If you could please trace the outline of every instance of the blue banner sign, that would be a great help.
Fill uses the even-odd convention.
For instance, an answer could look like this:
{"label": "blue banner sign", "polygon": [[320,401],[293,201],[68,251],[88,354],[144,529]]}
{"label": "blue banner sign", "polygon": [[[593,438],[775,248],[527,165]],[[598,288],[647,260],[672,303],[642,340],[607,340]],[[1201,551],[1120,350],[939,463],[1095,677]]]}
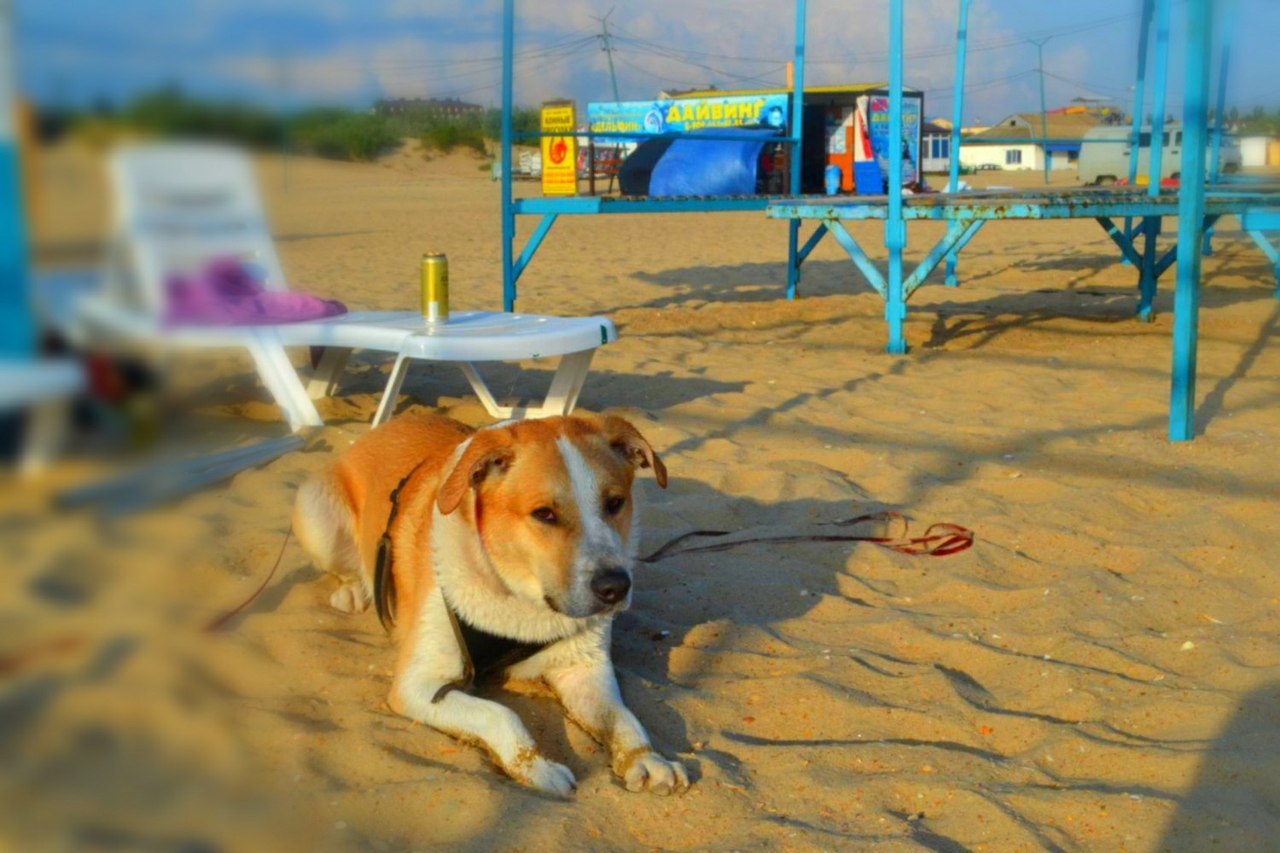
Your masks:
{"label": "blue banner sign", "polygon": [[710,128],[770,127],[786,130],[789,95],[785,94],[750,95],[603,103],[589,103],[587,109],[589,129],[599,132],[634,133],[639,137],[667,132],[687,131]]}
{"label": "blue banner sign", "polygon": [[[902,180],[904,184],[916,183],[919,173],[919,150],[921,127],[921,101],[915,98],[904,97],[902,107],[902,150],[898,153],[903,162]],[[887,96],[874,95],[869,98],[868,135],[876,163],[885,177],[889,174],[889,137],[890,133],[889,116],[889,100]]]}

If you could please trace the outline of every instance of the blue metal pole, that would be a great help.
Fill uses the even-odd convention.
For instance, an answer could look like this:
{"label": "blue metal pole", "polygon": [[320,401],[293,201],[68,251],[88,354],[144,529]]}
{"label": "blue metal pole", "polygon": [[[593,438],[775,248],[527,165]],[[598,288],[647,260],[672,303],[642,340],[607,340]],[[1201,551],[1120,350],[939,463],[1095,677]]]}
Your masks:
{"label": "blue metal pole", "polygon": [[903,212],[902,177],[903,113],[903,56],[904,0],[890,0],[889,128],[888,151],[888,215],[885,225],[885,241],[888,252],[888,260],[885,314],[889,329],[888,352],[892,354],[904,354],[907,348],[903,332],[906,310],[903,282],[903,251],[906,245],[906,230]]}
{"label": "blue metal pole", "polygon": [[1050,175],[1052,156],[1048,146],[1047,119],[1043,59],[1043,47],[1049,38],[1045,38],[1036,42],[1038,54],[1039,88],[1040,95],[1042,140],[1041,145],[1044,158],[1044,182],[1046,186],[1050,183]]}
{"label": "blue metal pole", "polygon": [[1207,139],[1206,121],[1212,41],[1212,14],[1209,0],[1188,0],[1187,40],[1184,96],[1183,141],[1181,156],[1179,199],[1179,253],[1174,306],[1173,357],[1169,422],[1169,438],[1174,441],[1190,440],[1194,434],[1194,416],[1198,315],[1201,274],[1200,232],[1205,210],[1205,155]]}
{"label": "blue metal pole", "polygon": [[[1165,125],[1169,48],[1172,0],[1157,0],[1156,15],[1155,73],[1153,96],[1153,117],[1150,135],[1147,194],[1153,198],[1160,193]],[[1154,301],[1157,289],[1158,277],[1156,271],[1158,240],[1162,225],[1162,217],[1148,215],[1143,222],[1143,260],[1139,284],[1140,297],[1137,312],[1139,319],[1150,322],[1154,316]]]}
{"label": "blue metal pole", "polygon": [[514,254],[515,226],[515,215],[513,205],[512,141],[514,64],[514,0],[504,0],[503,11],[503,40],[501,144],[502,195],[501,199],[503,284],[503,311],[513,312],[516,300],[516,276]]}
{"label": "blue metal pole", "polygon": [[[949,184],[949,192],[958,192],[965,70],[967,55],[967,26],[969,10],[972,0],[960,0],[957,33],[957,50],[953,100],[953,125],[950,139]],[[946,256],[945,273],[945,285],[954,287],[958,285],[956,270],[959,249],[958,245]]]}
{"label": "blue metal pole", "polygon": [[35,337],[29,297],[27,259],[27,234],[25,226],[17,110],[16,73],[13,50],[12,7],[9,0],[0,0],[0,358],[27,358],[33,353]]}
{"label": "blue metal pole", "polygon": [[[1138,63],[1131,120],[1128,179],[1129,186],[1134,186],[1136,182],[1140,147],[1140,130],[1143,123],[1142,119],[1146,82],[1146,69],[1150,35],[1154,14],[1154,0],[1143,0],[1138,53]],[[1132,219],[1126,216],[1124,227],[1124,237],[1131,240],[1134,234]],[[1127,256],[1123,262],[1128,263]]]}
{"label": "blue metal pole", "polygon": [[[1237,3],[1228,3],[1221,18],[1220,55],[1218,78],[1218,86],[1212,133],[1212,146],[1210,154],[1209,179],[1211,184],[1217,183],[1220,178],[1222,134],[1225,121],[1224,115],[1229,73],[1230,56],[1236,19]],[[1212,239],[1215,227],[1211,225],[1205,229],[1203,240],[1202,255],[1207,256],[1212,255]]]}
{"label": "blue metal pole", "polygon": [[[790,192],[794,197],[801,194],[804,122],[803,118],[806,12],[806,0],[796,0],[795,36],[790,135],[797,140],[790,147]],[[788,227],[788,275],[786,297],[792,299],[796,298],[800,274],[800,261],[798,254],[801,219],[790,219]]]}
{"label": "blue metal pole", "polygon": [[1162,171],[1163,147],[1163,134],[1165,130],[1167,85],[1172,0],[1158,0],[1156,18],[1155,76],[1153,94],[1153,113],[1148,174],[1148,194],[1153,196],[1159,194]]}

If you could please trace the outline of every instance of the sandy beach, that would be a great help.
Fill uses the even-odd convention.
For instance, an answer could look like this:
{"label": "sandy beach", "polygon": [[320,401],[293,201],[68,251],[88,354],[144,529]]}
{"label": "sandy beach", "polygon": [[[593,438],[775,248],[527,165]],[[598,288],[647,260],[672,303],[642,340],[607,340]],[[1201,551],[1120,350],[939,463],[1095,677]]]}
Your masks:
{"label": "sandy beach", "polygon": [[[6,574],[0,616],[0,845],[17,850],[414,850],[441,846],[469,850],[1262,850],[1280,838],[1280,470],[1272,461],[1280,430],[1280,306],[1266,258],[1229,222],[1204,265],[1196,441],[1166,441],[1172,305],[1168,276],[1149,325],[1133,319],[1136,275],[1093,221],[996,223],[981,232],[962,255],[958,290],[934,276],[910,303],[907,356],[884,354],[883,304],[831,240],[806,263],[799,301],[784,301],[786,224],[747,214],[561,218],[520,283],[521,311],[611,316],[621,337],[598,352],[579,405],[630,417],[667,462],[669,489],[642,479],[644,554],[691,528],[789,533],[884,509],[904,513],[918,532],[940,521],[974,530],[974,547],[947,558],[912,557],[864,544],[806,542],[675,557],[638,568],[635,604],[615,625],[614,654],[624,695],[659,747],[693,768],[694,787],[678,799],[631,795],[611,778],[604,754],[541,690],[525,685],[508,698],[549,755],[574,770],[580,789],[568,804],[533,795],[500,776],[482,753],[393,714],[384,703],[394,656],[374,613],[347,617],[326,606],[332,584],[290,543],[268,588],[218,634],[200,630],[259,586],[282,547],[296,486],[369,428],[391,359],[360,353],[305,448],[174,504],[116,522],[50,508],[58,490],[109,471],[109,456],[85,439],[45,479],[0,490]],[[499,191],[483,161],[461,154],[426,159],[411,147],[369,165],[261,156],[258,173],[281,256],[295,287],[366,308],[413,308],[421,252],[448,252],[454,309],[501,307]],[[193,365],[172,391],[181,416],[163,441],[199,446],[268,439],[288,432],[246,360],[233,355]],[[108,221],[99,160],[67,145],[45,153],[35,252],[45,265],[92,258]],[[430,409],[479,425],[487,418],[456,369],[419,364],[406,383],[398,411]],[[533,362],[488,371],[500,396],[542,390],[551,366]],[[1039,173],[991,173],[977,183],[1035,185]],[[919,257],[939,228],[920,226],[908,251]],[[852,229],[878,259],[875,224]]]}

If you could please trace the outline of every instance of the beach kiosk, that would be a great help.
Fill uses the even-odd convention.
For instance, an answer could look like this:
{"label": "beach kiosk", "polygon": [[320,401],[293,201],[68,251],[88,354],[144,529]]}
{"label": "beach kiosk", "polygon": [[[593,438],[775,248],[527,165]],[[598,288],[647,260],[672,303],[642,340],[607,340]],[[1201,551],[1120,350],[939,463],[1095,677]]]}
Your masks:
{"label": "beach kiosk", "polygon": [[[802,113],[804,118],[801,174],[802,192],[815,194],[824,192],[824,174],[829,165],[840,169],[840,191],[845,192],[871,192],[876,183],[880,184],[873,194],[883,194],[888,172],[888,90],[884,83],[852,83],[848,84],[804,87]],[[904,184],[914,183],[919,177],[921,117],[923,113],[923,93],[918,89],[904,88]],[[713,90],[684,92],[674,96],[677,101],[702,100],[718,95],[781,99],[789,104],[790,92],[781,88],[724,92]],[[856,174],[863,174],[863,190],[858,190]]]}
{"label": "beach kiosk", "polygon": [[[807,87],[803,90],[800,181],[802,193],[823,193],[825,171],[833,165],[840,171],[839,190],[846,193],[883,194],[888,171],[888,91],[883,83],[858,83]],[[625,141],[632,150],[649,139],[677,132],[699,132],[734,129],[773,130],[780,134],[790,130],[792,92],[787,89],[722,90],[710,89],[670,93],[652,100],[590,103],[587,108],[589,133],[635,134]],[[919,181],[923,95],[919,90],[904,90],[904,145],[900,154],[904,163],[904,183],[909,185]],[[736,194],[774,194],[785,191],[791,147],[779,144],[764,147],[755,180],[745,182]],[[661,159],[654,149],[666,147],[647,143],[637,155],[645,159]],[[699,160],[714,156],[711,145],[698,145]],[[722,188],[716,185],[700,195],[722,194]],[[724,151],[724,156],[737,158],[737,153]]]}

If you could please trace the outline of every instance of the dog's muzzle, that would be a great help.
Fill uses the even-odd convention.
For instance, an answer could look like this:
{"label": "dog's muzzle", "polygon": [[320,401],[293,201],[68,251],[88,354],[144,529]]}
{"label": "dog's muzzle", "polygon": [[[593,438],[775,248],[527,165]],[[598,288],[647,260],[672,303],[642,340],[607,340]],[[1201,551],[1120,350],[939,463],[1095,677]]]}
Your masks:
{"label": "dog's muzzle", "polygon": [[597,571],[592,578],[590,584],[591,592],[599,602],[607,606],[612,606],[624,601],[631,589],[631,577],[624,569],[616,567],[609,567]]}

